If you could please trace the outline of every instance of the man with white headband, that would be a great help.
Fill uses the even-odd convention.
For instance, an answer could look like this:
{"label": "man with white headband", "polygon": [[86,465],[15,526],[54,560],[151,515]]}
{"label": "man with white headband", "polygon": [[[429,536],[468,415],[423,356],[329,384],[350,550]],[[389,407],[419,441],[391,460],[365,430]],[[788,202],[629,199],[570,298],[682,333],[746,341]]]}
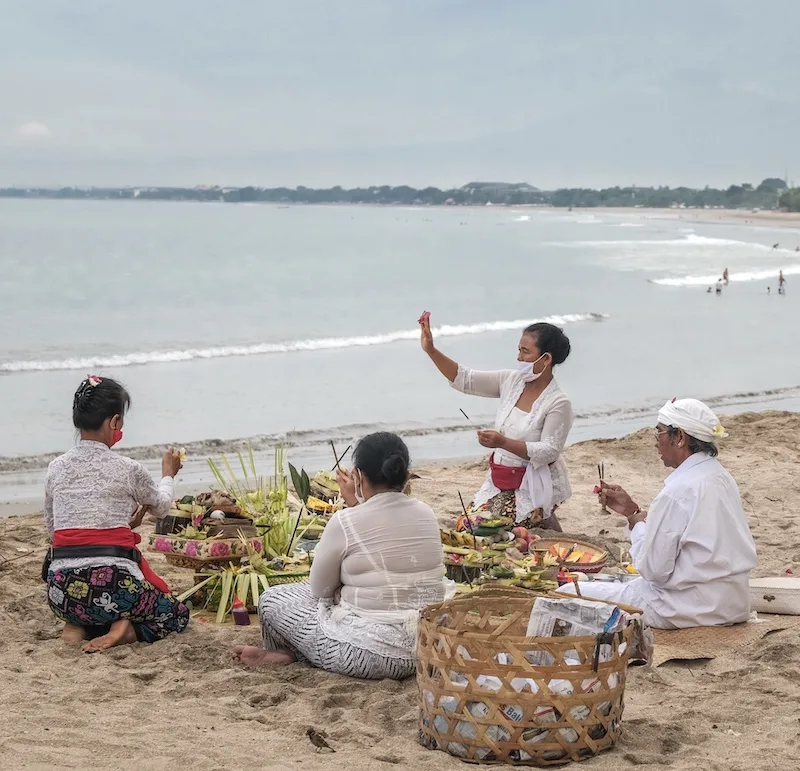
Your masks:
{"label": "man with white headband", "polygon": [[[631,605],[643,610],[646,623],[653,627],[667,629],[734,624],[749,619],[749,574],[757,563],[756,551],[735,480],[717,459],[716,440],[727,436],[716,415],[707,405],[694,398],[669,401],[659,412],[655,435],[657,448],[664,464],[674,470],[646,512],[619,485],[601,483],[599,496],[601,504],[626,517],[631,539],[631,559],[641,577],[627,583],[593,583],[581,585],[581,593],[586,596]],[[567,585],[561,590],[574,592],[574,587]]]}

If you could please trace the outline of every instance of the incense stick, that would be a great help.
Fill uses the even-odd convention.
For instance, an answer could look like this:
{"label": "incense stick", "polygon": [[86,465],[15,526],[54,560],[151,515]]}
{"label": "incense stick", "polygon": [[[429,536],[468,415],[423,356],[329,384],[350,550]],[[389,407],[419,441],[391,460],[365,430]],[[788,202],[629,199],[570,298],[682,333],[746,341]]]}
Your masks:
{"label": "incense stick", "polygon": [[473,427],[474,428],[478,429],[477,425],[472,421],[463,409],[458,409],[461,413]]}
{"label": "incense stick", "polygon": [[337,451],[333,440],[330,440],[329,442],[332,450],[335,463],[334,464],[334,469],[340,470],[339,459]]}
{"label": "incense stick", "polygon": [[334,449],[334,457],[336,462],[334,466],[331,470],[331,472],[338,470],[340,470],[340,465],[341,460],[345,457],[350,450],[353,445],[348,445],[346,449],[341,456],[336,457],[336,450],[331,439],[331,445]]}
{"label": "incense stick", "polygon": [[[474,540],[476,537],[472,527],[471,521],[462,497],[460,491],[457,491],[460,502],[465,515],[467,526]],[[477,546],[477,541],[475,541],[475,545]]]}
{"label": "incense stick", "polygon": [[[475,548],[477,548],[477,542],[476,537],[471,525],[470,518],[465,505],[460,491],[457,491],[458,496],[463,510],[465,514],[467,526],[473,538]],[[473,589],[473,585],[463,564],[461,565],[462,571],[462,575],[467,581],[471,589]]]}

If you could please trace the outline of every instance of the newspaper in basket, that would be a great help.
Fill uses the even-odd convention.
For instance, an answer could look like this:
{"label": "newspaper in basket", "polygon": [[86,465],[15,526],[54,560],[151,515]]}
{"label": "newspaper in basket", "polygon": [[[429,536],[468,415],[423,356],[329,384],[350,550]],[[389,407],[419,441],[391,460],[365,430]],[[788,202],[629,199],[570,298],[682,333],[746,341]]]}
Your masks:
{"label": "newspaper in basket", "polygon": [[526,593],[502,596],[477,592],[425,609],[419,625],[417,679],[420,696],[420,740],[424,745],[473,762],[547,766],[590,757],[614,745],[620,733],[626,670],[633,632],[640,616],[635,609],[555,595],[537,598]]}

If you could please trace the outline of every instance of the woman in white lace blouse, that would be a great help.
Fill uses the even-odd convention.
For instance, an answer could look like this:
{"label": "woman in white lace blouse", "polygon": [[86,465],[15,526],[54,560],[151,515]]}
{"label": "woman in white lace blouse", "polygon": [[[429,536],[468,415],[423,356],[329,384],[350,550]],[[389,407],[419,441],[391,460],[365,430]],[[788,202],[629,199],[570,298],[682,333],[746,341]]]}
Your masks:
{"label": "woman in white lace blouse", "polygon": [[369,679],[403,679],[414,674],[416,633],[419,610],[429,604],[442,601],[451,582],[445,580],[440,535],[435,515],[429,506],[402,493],[409,477],[409,453],[403,441],[392,433],[375,433],[362,438],[354,452],[354,474],[340,473],[340,485],[347,508],[332,516],[315,551],[309,584],[294,584],[272,587],[260,595],[259,612],[264,648],[238,645],[233,657],[250,666],[301,661],[338,674]]}
{"label": "woman in white lace blouse", "polygon": [[41,573],[48,586],[48,603],[57,617],[67,622],[61,638],[68,642],[84,642],[84,651],[92,652],[135,641],[152,642],[185,629],[189,620],[188,609],[174,596],[165,582],[152,571],[136,546],[141,538],[132,530],[139,525],[146,510],[159,519],[168,513],[173,499],[173,479],[181,466],[179,455],[170,449],[162,458],[162,478],[158,487],[142,465],[111,450],[121,439],[124,417],[130,406],[130,397],[125,388],[112,379],[89,376],[76,391],[73,401],[73,423],[80,433],[79,444],[51,463],[46,477],[44,519],[52,544]]}
{"label": "woman in white lace blouse", "polygon": [[570,342],[559,327],[545,323],[532,324],[524,330],[519,343],[516,369],[494,371],[477,371],[465,368],[438,350],[434,343],[429,314],[420,319],[422,348],[454,388],[466,394],[499,399],[500,403],[495,420],[495,429],[478,431],[478,440],[481,446],[492,450],[486,480],[474,499],[473,506],[495,516],[511,517],[518,524],[557,530],[561,529],[554,512],[556,508],[571,496],[571,488],[562,453],[574,419],[571,403],[554,379],[553,368],[566,360],[570,352]]}

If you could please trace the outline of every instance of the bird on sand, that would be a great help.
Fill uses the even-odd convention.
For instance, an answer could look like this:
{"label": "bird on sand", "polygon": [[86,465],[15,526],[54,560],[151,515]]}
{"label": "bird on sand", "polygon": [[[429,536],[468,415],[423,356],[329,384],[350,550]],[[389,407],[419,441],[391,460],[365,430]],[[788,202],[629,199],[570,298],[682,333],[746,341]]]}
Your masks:
{"label": "bird on sand", "polygon": [[318,750],[327,749],[334,753],[335,751],[327,742],[324,737],[326,737],[324,733],[316,730],[312,727],[307,727],[306,734],[311,742]]}

